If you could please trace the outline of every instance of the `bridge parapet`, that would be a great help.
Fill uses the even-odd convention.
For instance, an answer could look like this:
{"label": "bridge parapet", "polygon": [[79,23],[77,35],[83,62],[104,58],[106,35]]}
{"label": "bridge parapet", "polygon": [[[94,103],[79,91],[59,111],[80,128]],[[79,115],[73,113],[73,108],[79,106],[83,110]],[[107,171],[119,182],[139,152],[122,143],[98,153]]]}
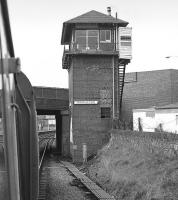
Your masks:
{"label": "bridge parapet", "polygon": [[35,95],[36,102],[36,106],[37,110],[57,110],[64,110],[68,109],[69,105],[69,93],[68,89],[63,88],[59,88],[43,87],[33,87]]}

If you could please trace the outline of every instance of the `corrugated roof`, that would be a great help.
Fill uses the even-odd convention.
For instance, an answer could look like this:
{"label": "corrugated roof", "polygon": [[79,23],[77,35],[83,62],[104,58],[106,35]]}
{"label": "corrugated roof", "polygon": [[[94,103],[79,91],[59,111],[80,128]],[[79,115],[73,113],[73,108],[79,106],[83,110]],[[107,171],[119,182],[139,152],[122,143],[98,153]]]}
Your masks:
{"label": "corrugated roof", "polygon": [[64,23],[107,23],[122,24],[126,26],[129,23],[125,21],[120,19],[117,19],[113,17],[99,12],[94,10],[93,10],[91,11],[90,11],[77,17],[67,21]]}

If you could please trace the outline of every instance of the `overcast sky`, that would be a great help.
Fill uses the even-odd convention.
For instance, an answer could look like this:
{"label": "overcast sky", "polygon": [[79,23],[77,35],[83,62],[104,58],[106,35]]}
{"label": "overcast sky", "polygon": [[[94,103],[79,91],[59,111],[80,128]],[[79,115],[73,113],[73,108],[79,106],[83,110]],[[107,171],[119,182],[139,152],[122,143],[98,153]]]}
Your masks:
{"label": "overcast sky", "polygon": [[[67,71],[62,69],[62,62],[63,46],[60,45],[62,29],[62,23],[68,20],[91,10],[95,10],[107,14],[106,9],[109,5],[112,9],[112,15],[115,16],[116,11],[119,18],[129,22],[129,26],[133,28],[133,58],[131,62],[127,67],[127,72],[155,70],[173,68],[178,70],[178,41],[178,0],[72,0],[8,0],[12,33],[16,57],[21,57],[22,68],[23,72],[27,75],[33,85],[38,86],[59,87],[64,88],[68,87],[68,75]],[[176,56],[166,60],[165,56]]]}

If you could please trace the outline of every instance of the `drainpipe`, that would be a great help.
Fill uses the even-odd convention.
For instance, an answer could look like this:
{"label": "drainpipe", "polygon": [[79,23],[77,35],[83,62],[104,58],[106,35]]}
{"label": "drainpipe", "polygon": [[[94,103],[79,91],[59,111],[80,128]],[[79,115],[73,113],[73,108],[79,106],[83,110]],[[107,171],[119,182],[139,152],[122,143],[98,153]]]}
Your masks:
{"label": "drainpipe", "polygon": [[[113,75],[113,123],[114,123],[115,115],[115,75],[114,62],[114,56],[112,57],[112,61]],[[114,127],[113,126],[114,124],[112,124],[113,129]]]}

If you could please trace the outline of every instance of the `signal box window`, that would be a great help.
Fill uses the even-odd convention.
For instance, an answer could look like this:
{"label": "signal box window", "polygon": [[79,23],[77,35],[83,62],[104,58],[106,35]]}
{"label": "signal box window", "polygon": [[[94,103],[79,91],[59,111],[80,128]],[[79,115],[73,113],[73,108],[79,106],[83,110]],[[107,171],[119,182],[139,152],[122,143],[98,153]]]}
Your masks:
{"label": "signal box window", "polygon": [[111,116],[111,108],[109,107],[102,107],[101,110],[101,118],[110,118]]}
{"label": "signal box window", "polygon": [[96,50],[98,47],[98,36],[99,38],[98,30],[76,30],[75,35],[75,41],[78,46],[77,45],[77,49],[84,50]]}
{"label": "signal box window", "polygon": [[100,42],[111,42],[111,31],[109,30],[100,30]]}

